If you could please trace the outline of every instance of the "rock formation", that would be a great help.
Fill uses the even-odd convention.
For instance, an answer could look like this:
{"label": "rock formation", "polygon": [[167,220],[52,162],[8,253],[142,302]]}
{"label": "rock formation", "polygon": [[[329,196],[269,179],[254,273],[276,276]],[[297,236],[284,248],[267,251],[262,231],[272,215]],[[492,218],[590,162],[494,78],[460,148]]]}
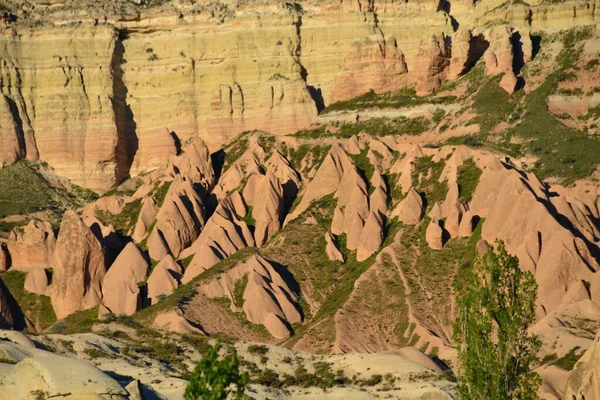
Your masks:
{"label": "rock formation", "polygon": [[200,233],[205,223],[205,213],[203,201],[190,182],[177,177],[172,183],[168,191],[163,204],[156,217],[156,223],[153,230],[148,239],[148,248],[150,256],[153,260],[160,260],[168,254],[178,257],[182,250],[190,246]]}
{"label": "rock formation", "polygon": [[45,295],[49,283],[47,278],[46,271],[42,268],[32,268],[27,274],[24,285],[24,289],[32,293],[40,295]]}
{"label": "rock formation", "polygon": [[0,329],[9,329],[20,328],[17,319],[18,318],[15,314],[14,301],[3,281],[0,280]]}
{"label": "rock formation", "polygon": [[241,194],[237,193],[221,201],[213,214],[207,222],[198,239],[185,251],[180,256],[184,258],[194,255],[192,260],[185,272],[182,282],[186,283],[205,270],[211,267],[220,260],[245,247],[254,245],[254,238],[247,224],[237,216],[245,216],[246,210]]}
{"label": "rock formation", "polygon": [[[102,303],[104,311],[108,311],[117,316],[122,315],[131,315],[141,308],[140,290],[138,285],[147,276],[148,264],[143,255],[134,243],[129,243],[122,251],[107,272],[102,281],[102,290],[103,298]],[[104,317],[102,311],[99,316]]]}
{"label": "rock formation", "polygon": [[182,269],[175,261],[171,255],[167,255],[155,266],[147,281],[148,292],[147,295],[151,305],[157,302],[161,296],[169,296],[179,285],[179,281],[182,276]]}
{"label": "rock formation", "polygon": [[52,257],[56,241],[55,235],[51,225],[47,222],[32,220],[24,228],[18,227],[14,228],[10,235],[7,243],[8,251],[11,261],[11,268],[23,271],[27,271],[32,268],[47,268],[51,267]]}
{"label": "rock formation", "polygon": [[10,261],[7,248],[5,243],[0,243],[0,271],[6,271],[10,266]]}
{"label": "rock formation", "polygon": [[[218,278],[200,286],[200,292],[211,298],[229,297],[232,303],[232,309],[239,310],[240,306],[250,322],[263,325],[276,339],[283,339],[291,336],[287,325],[301,322],[302,318],[297,308],[298,294],[293,291],[290,286],[270,263],[259,256],[255,256],[245,262],[234,267]],[[243,292],[243,305],[235,304],[236,300],[233,296],[235,284],[242,279],[248,280]]]}
{"label": "rock formation", "polygon": [[590,347],[575,365],[568,378],[565,388],[564,399],[583,400],[596,400],[600,399],[600,335],[597,335]]}
{"label": "rock formation", "polygon": [[343,255],[337,247],[334,240],[333,236],[328,230],[325,235],[326,247],[325,251],[329,259],[329,260],[334,261],[336,260],[342,262],[344,261]]}
{"label": "rock formation", "polygon": [[129,398],[128,394],[118,383],[91,364],[72,357],[58,356],[46,351],[34,349],[11,343],[5,343],[1,350],[5,353],[20,354],[17,364],[8,366],[2,373],[3,378],[0,384],[0,393],[4,399],[26,400],[30,399],[32,393],[41,393],[51,397],[62,397],[68,399],[101,399],[108,398],[116,400],[124,400]]}
{"label": "rock formation", "polygon": [[254,230],[255,245],[260,248],[270,237],[280,229],[283,209],[283,189],[277,177],[271,171],[264,175],[254,174],[248,180],[243,192],[243,197],[247,205],[252,208],[252,217],[256,222]]}
{"label": "rock formation", "polygon": [[438,250],[442,249],[444,244],[443,239],[443,230],[437,222],[432,220],[428,225],[426,232],[426,240],[430,248],[435,249],[433,250]]}
{"label": "rock formation", "polygon": [[398,48],[395,37],[382,38],[375,36],[353,43],[353,52],[346,56],[342,70],[335,77],[330,101],[334,102],[353,98],[372,90],[376,93],[394,91],[406,85],[406,75],[408,71],[403,52]]}
{"label": "rock formation", "polygon": [[53,269],[53,281],[49,289],[53,307],[58,318],[63,318],[77,311],[93,307],[99,303],[102,298],[101,283],[106,271],[104,256],[100,242],[74,211],[68,211],[64,214],[57,240],[52,263]]}
{"label": "rock formation", "polygon": [[397,207],[392,213],[391,217],[397,216],[402,223],[410,225],[414,225],[420,222],[424,213],[424,206],[422,196],[412,187],[408,192],[407,196],[399,203]]}

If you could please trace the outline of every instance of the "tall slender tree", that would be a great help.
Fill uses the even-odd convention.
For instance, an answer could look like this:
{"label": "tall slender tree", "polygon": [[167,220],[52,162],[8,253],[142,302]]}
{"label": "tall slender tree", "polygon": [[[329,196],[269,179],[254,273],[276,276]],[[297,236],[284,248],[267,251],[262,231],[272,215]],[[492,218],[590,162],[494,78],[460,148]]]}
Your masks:
{"label": "tall slender tree", "polygon": [[535,303],[537,296],[537,284],[532,274],[521,270],[517,258],[507,253],[504,243],[496,241],[496,251],[490,251],[483,257],[478,257],[464,281],[456,283],[459,316],[454,327],[454,338],[458,345],[459,377],[458,393],[461,399],[478,400],[529,400],[538,398],[536,392],[541,383],[539,375],[532,371],[538,361],[537,356],[541,343],[537,337],[529,333],[528,329],[535,320]]}

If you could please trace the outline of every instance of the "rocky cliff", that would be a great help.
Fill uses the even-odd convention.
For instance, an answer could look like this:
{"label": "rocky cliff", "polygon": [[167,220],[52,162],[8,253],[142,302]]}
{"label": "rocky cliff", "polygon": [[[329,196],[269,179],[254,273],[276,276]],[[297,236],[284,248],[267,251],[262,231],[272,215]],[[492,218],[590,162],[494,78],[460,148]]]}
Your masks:
{"label": "rocky cliff", "polygon": [[[529,31],[551,31],[594,22],[596,3],[576,1],[550,5],[545,2],[525,4],[487,0],[474,3],[441,1],[392,3],[268,2],[259,4],[186,2],[135,4],[122,1],[114,5],[80,4],[73,1],[50,3],[9,2],[0,38],[1,48],[2,127],[0,160],[4,165],[20,158],[49,163],[55,173],[96,191],[104,191],[125,178],[158,167],[164,158],[177,153],[183,143],[199,135],[213,150],[244,130],[260,129],[285,135],[310,126],[323,106],[373,90],[377,92],[414,85],[420,93],[430,93],[448,77],[456,78],[469,69],[488,45],[490,56],[499,58],[497,72],[510,72],[503,87],[512,91],[517,81],[511,77],[512,53],[522,54],[529,43]],[[511,27],[507,35],[501,36],[488,29],[499,21]]]}

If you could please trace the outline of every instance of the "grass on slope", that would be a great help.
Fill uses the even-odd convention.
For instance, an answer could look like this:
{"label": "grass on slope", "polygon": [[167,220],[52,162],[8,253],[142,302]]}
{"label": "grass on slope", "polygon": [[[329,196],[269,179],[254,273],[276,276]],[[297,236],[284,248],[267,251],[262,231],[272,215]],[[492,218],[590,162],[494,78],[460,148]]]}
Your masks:
{"label": "grass on slope", "polygon": [[454,238],[449,240],[441,250],[432,250],[428,245],[425,238],[425,232],[430,221],[427,217],[419,226],[403,226],[403,232],[399,244],[394,247],[399,263],[411,292],[411,301],[414,315],[427,326],[436,327],[436,332],[439,334],[452,325],[451,298],[453,294],[453,281],[459,270],[469,266],[476,255],[475,245],[481,237],[482,219],[478,224],[470,238]]}
{"label": "grass on slope", "polygon": [[[576,64],[582,52],[582,41],[593,36],[593,30],[587,26],[560,32],[556,38],[562,41],[563,49],[557,57],[555,69],[539,87],[527,94],[521,89],[510,96],[498,86],[499,76],[480,80],[480,88],[474,95],[472,104],[478,116],[473,120],[481,127],[481,133],[464,144],[488,147],[498,150],[513,156],[519,156],[525,153],[533,154],[539,159],[531,169],[542,179],[556,177],[562,184],[571,184],[576,180],[590,175],[599,161],[600,141],[584,133],[565,126],[548,110],[547,98],[556,92],[559,82],[570,74],[569,69],[578,68]],[[499,135],[500,140],[491,138],[491,130],[503,121],[511,126]],[[466,138],[454,138],[447,144],[455,144]]]}
{"label": "grass on slope", "polygon": [[98,198],[94,193],[72,184],[68,190],[52,188],[37,170],[34,165],[25,160],[21,160],[0,169],[0,219],[12,215],[22,215],[40,211],[50,211],[53,216],[52,223],[56,225],[66,209],[79,207],[88,202]]}
{"label": "grass on slope", "polygon": [[478,168],[474,161],[471,159],[465,160],[458,170],[457,177],[457,182],[459,190],[459,202],[466,203],[470,201],[475,190],[479,182],[479,179],[482,173],[482,170]]}
{"label": "grass on slope", "polygon": [[56,321],[56,315],[51,304],[50,298],[46,296],[31,293],[24,289],[26,273],[14,270],[4,272],[0,272],[0,278],[4,283],[15,300],[23,312],[33,323],[39,330],[43,330],[47,328]]}
{"label": "grass on slope", "polygon": [[424,104],[446,104],[456,102],[455,96],[435,97],[431,96],[423,97],[417,96],[414,88],[404,88],[393,92],[389,92],[377,94],[372,90],[364,94],[348,100],[343,101],[339,101],[330,105],[323,109],[321,113],[325,114],[336,111],[359,110],[377,108],[394,108],[413,107]]}
{"label": "grass on slope", "polygon": [[193,297],[196,293],[196,285],[201,281],[208,280],[213,278],[258,253],[257,248],[245,248],[224,259],[219,262],[209,269],[178,288],[170,295],[159,302],[152,305],[140,311],[135,314],[135,320],[144,323],[152,323],[157,315],[177,307],[185,306]]}

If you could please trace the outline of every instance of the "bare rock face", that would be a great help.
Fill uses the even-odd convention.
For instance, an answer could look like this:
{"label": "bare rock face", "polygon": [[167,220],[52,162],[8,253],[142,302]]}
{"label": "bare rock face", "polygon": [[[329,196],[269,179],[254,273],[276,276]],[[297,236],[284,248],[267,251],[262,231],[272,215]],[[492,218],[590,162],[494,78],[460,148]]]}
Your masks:
{"label": "bare rock face", "polygon": [[167,255],[155,266],[147,282],[148,292],[148,298],[150,301],[150,305],[156,303],[161,295],[167,296],[175,291],[179,285],[179,281],[182,276],[182,269],[175,261],[172,256]]}
{"label": "bare rock face", "polygon": [[593,343],[590,347],[575,365],[568,378],[565,389],[565,399],[582,400],[596,400],[600,399],[600,335],[596,335]]}
{"label": "bare rock face", "polygon": [[489,245],[486,240],[482,239],[481,239],[476,243],[476,247],[477,253],[480,257],[483,257],[489,250]]}
{"label": "bare rock face", "polygon": [[184,153],[180,156],[172,159],[168,168],[172,170],[174,174],[180,175],[184,180],[189,181],[200,186],[206,193],[210,191],[215,184],[215,176],[210,152],[204,141],[199,138],[195,138],[191,144],[183,148]]}
{"label": "bare rock face", "polygon": [[43,222],[32,219],[25,228],[18,227],[14,228],[9,237],[7,244],[11,262],[11,268],[18,270],[25,271],[35,267],[46,268],[51,267],[51,262],[56,240],[54,232],[51,226],[48,222]]}
{"label": "bare rock face", "polygon": [[470,211],[466,211],[462,217],[458,230],[458,236],[461,237],[470,237],[473,231],[473,219],[474,217],[472,212]]}
{"label": "bare rock face", "polygon": [[448,232],[451,237],[457,237],[459,233],[460,226],[462,215],[461,210],[457,207],[453,207],[450,211],[444,225],[444,227]]}
{"label": "bare rock face", "polygon": [[344,261],[343,255],[337,247],[334,240],[333,236],[328,230],[325,234],[326,246],[326,253],[328,257],[329,260],[334,261],[336,260],[342,262]]}
{"label": "bare rock face", "polygon": [[599,264],[590,252],[589,242],[575,235],[561,223],[562,216],[558,215],[554,209],[546,206],[550,202],[550,194],[547,188],[539,181],[509,168],[490,164],[493,168],[485,167],[470,204],[472,212],[485,219],[482,228],[482,238],[491,244],[497,239],[504,241],[509,252],[518,255],[523,267],[535,272],[535,276],[539,286],[538,303],[548,313],[574,295],[583,280],[590,283],[591,300],[598,304],[600,297]]}
{"label": "bare rock face", "polygon": [[190,246],[200,233],[205,223],[205,214],[203,202],[201,198],[189,181],[179,178],[173,181],[165,198],[164,203],[156,217],[156,224],[148,240],[148,248],[150,256],[153,260],[160,260],[168,254],[178,257],[182,250]]}
{"label": "bare rock face", "polygon": [[[117,316],[122,315],[131,315],[137,311],[141,306],[140,291],[138,285],[147,275],[148,264],[140,251],[134,243],[129,243],[123,250],[112,265],[108,270],[102,282],[103,299],[102,304],[106,310]],[[98,317],[104,317],[103,313]]]}
{"label": "bare rock face", "polygon": [[185,271],[182,283],[186,283],[205,270],[211,267],[220,260],[243,248],[254,245],[254,238],[247,224],[238,217],[245,217],[246,207],[240,193],[236,192],[220,202],[215,211],[206,224],[197,240],[185,251],[180,255],[183,258],[195,255]]}
{"label": "bare rock face", "polygon": [[366,39],[354,42],[352,52],[346,56],[342,70],[335,76],[331,98],[331,102],[350,99],[373,90],[377,93],[398,90],[406,84],[406,75],[408,71],[403,52],[398,48],[395,37],[383,38],[379,36],[372,36]]}
{"label": "bare rock face", "polygon": [[229,297],[232,303],[231,309],[238,312],[240,305],[235,303],[233,295],[236,282],[242,279],[247,279],[247,283],[243,293],[243,303],[241,307],[247,318],[252,323],[264,325],[274,338],[283,339],[290,336],[290,332],[285,323],[291,324],[302,322],[302,318],[297,308],[298,295],[290,287],[290,283],[286,282],[271,264],[259,256],[254,256],[245,262],[238,265],[215,279],[200,286],[200,292],[211,298]]}
{"label": "bare rock face", "polygon": [[0,271],[6,271],[10,266],[10,262],[7,248],[5,243],[0,243]]}
{"label": "bare rock face", "polygon": [[260,247],[274,234],[278,232],[281,226],[281,219],[284,205],[283,200],[283,189],[277,177],[272,173],[268,171],[266,175],[255,174],[250,177],[243,192],[243,197],[247,205],[252,208],[252,216],[256,222],[254,235],[256,247]]}
{"label": "bare rock face", "polygon": [[343,177],[347,172],[352,173],[356,173],[354,165],[340,144],[333,145],[325,159],[317,171],[313,179],[308,186],[300,202],[293,212],[288,215],[286,222],[294,219],[308,208],[313,200],[319,199],[338,190]]}
{"label": "bare rock face", "polygon": [[136,243],[140,243],[147,236],[147,231],[151,225],[155,218],[158,212],[156,201],[151,197],[145,197],[142,201],[142,206],[133,233],[132,238]]}
{"label": "bare rock face", "polygon": [[307,128],[313,122],[317,115],[317,109],[305,83],[301,78],[299,70],[292,70],[291,77],[274,75],[272,80],[261,85],[243,85],[237,84],[229,85],[221,84],[214,92],[210,110],[207,117],[206,131],[220,139],[221,144],[240,132],[254,130],[261,130],[278,134],[283,134]]}
{"label": "bare rock face", "polygon": [[369,208],[366,183],[354,167],[346,171],[342,177],[339,187],[335,194],[338,201],[333,217],[331,227],[331,232],[337,235],[347,233],[347,248],[350,250],[355,250],[359,247],[360,237],[364,224],[369,214]]}
{"label": "bare rock face", "polygon": [[48,285],[48,279],[45,270],[42,268],[32,268],[27,274],[24,285],[25,290],[35,294],[42,295],[46,294],[46,292]]}
{"label": "bare rock face", "polygon": [[279,150],[275,150],[271,156],[265,163],[267,170],[277,177],[282,186],[284,199],[286,200],[286,204],[291,205],[293,201],[296,197],[300,186],[301,178],[297,171],[293,168],[291,164]]}
{"label": "bare rock face", "polygon": [[423,217],[424,211],[424,207],[423,200],[419,193],[412,187],[405,198],[401,201],[393,212],[391,217],[397,216],[402,223],[410,225],[415,225],[420,222]]}
{"label": "bare rock face", "polygon": [[53,264],[54,271],[52,284],[50,288],[51,301],[57,317],[61,319],[77,311],[94,307],[102,300],[101,282],[106,272],[104,256],[100,242],[74,211],[67,211],[63,217],[54,253]]}
{"label": "bare rock face", "polygon": [[387,186],[385,181],[379,172],[375,171],[371,179],[371,187],[374,189],[369,198],[369,205],[370,211],[378,213],[378,215],[382,216],[387,214],[388,208],[388,201]]}
{"label": "bare rock face", "polygon": [[419,46],[416,63],[413,74],[417,83],[416,89],[418,95],[428,95],[436,89],[440,87],[444,80],[447,74],[447,70],[450,60],[450,55],[446,45],[446,39],[444,35],[435,35],[435,34],[423,39]]}
{"label": "bare rock face", "polygon": [[484,60],[486,65],[487,73],[492,75],[504,73],[499,85],[507,92],[512,93],[515,89],[517,81],[513,68],[514,54],[512,40],[512,31],[506,26],[495,26],[490,31],[488,35],[489,47],[484,55]]}
{"label": "bare rock face", "polygon": [[443,248],[443,230],[437,222],[431,221],[428,226],[426,232],[426,240],[430,248],[435,250],[439,250]]}
{"label": "bare rock face", "polygon": [[462,75],[466,70],[468,66],[470,53],[472,35],[470,31],[465,29],[459,29],[452,37],[452,56],[450,60],[450,64],[448,74],[448,79],[456,79]]}
{"label": "bare rock face", "polygon": [[379,249],[383,242],[383,222],[381,218],[377,213],[371,212],[366,220],[360,236],[359,243],[357,250],[357,261],[361,262],[365,260],[375,253]]}

